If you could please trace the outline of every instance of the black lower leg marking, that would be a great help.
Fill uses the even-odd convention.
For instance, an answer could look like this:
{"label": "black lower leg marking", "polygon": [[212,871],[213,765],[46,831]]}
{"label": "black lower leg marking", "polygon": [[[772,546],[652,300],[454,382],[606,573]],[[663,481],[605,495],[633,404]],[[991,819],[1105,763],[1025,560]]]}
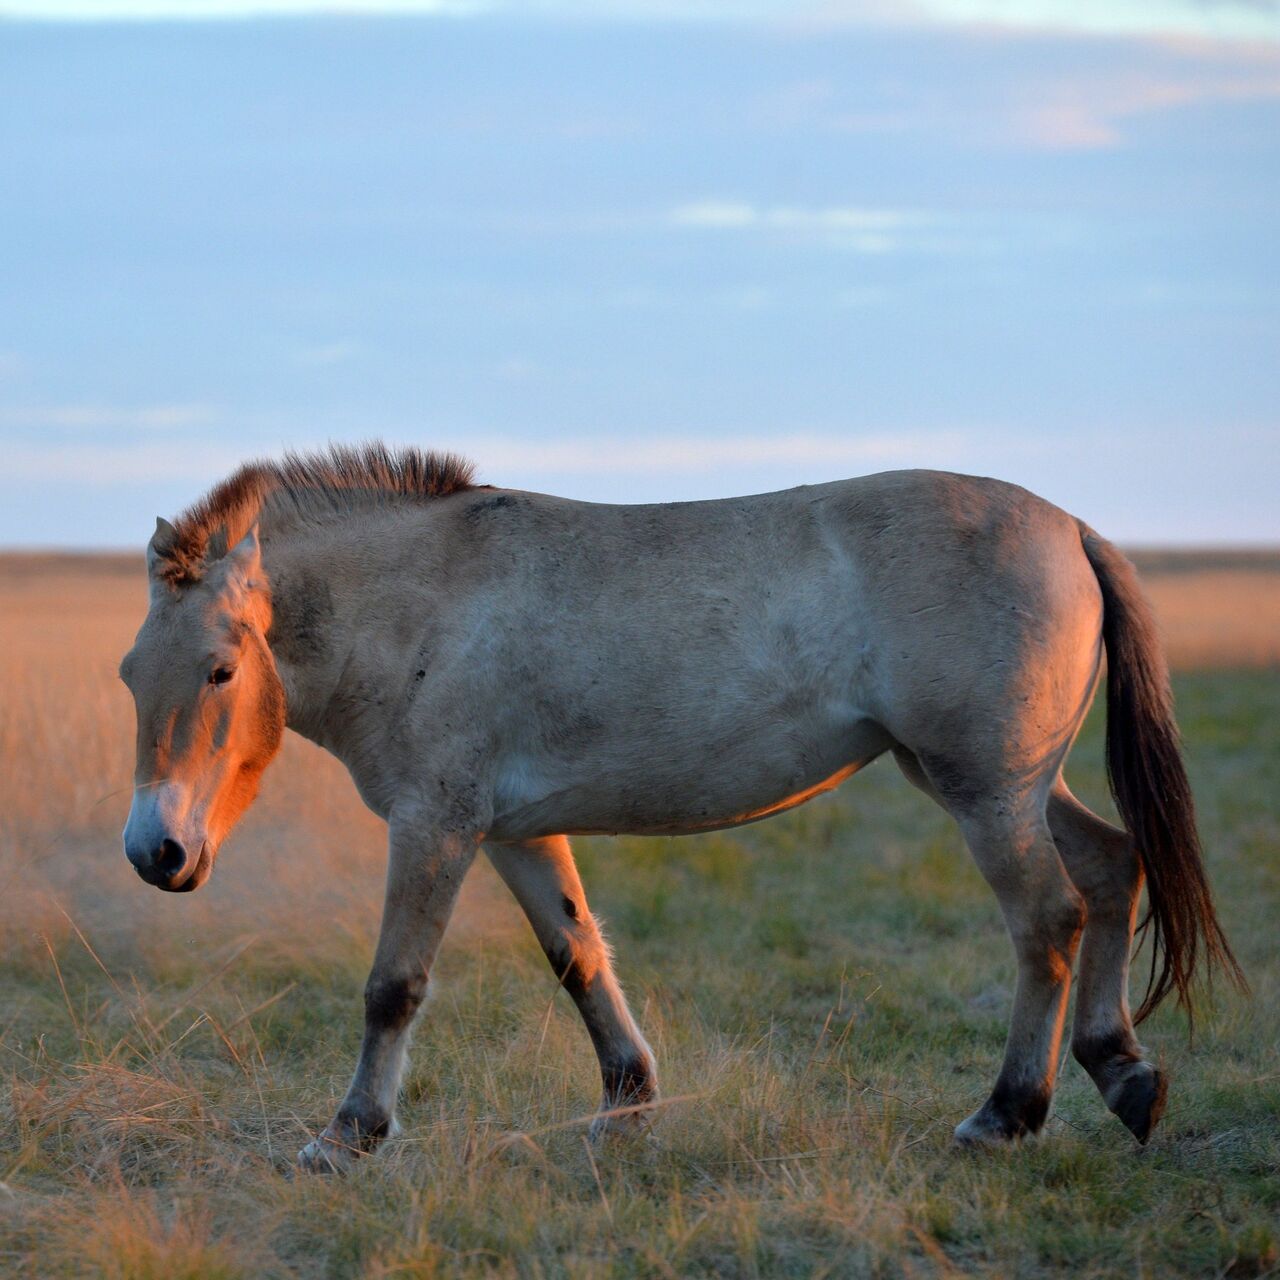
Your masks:
{"label": "black lower leg marking", "polygon": [[365,1010],[367,1027],[377,1030],[395,1032],[403,1029],[412,1019],[421,1003],[425,987],[425,983],[413,983],[404,979],[386,979],[382,980],[370,980],[365,992]]}
{"label": "black lower leg marking", "polygon": [[392,1131],[392,1119],[373,1103],[369,1103],[366,1109],[359,1111],[345,1107],[339,1111],[332,1126],[331,1140],[360,1153],[367,1154],[374,1150]]}
{"label": "black lower leg marking", "polygon": [[1140,1143],[1145,1144],[1164,1113],[1167,1103],[1168,1077],[1143,1059],[1141,1051],[1130,1031],[1119,1029],[1109,1033],[1083,1038],[1073,1043],[1073,1054],[1093,1078],[1109,1108],[1125,1125]]}
{"label": "black lower leg marking", "polygon": [[1125,1029],[1118,1028],[1112,1031],[1073,1039],[1072,1052],[1077,1061],[1096,1079],[1099,1071],[1104,1071],[1112,1064],[1120,1062],[1127,1063],[1141,1060],[1141,1051],[1132,1033]]}
{"label": "black lower leg marking", "polygon": [[548,960],[560,984],[575,1001],[579,1002],[587,996],[589,984],[578,959],[567,941],[558,941],[543,948]]}
{"label": "black lower leg marking", "polygon": [[1019,1139],[1038,1133],[1047,1119],[1052,1099],[1051,1089],[1043,1082],[1015,1085],[1000,1078],[976,1117],[978,1129],[987,1134],[1009,1140]]}
{"label": "black lower leg marking", "polygon": [[627,1059],[602,1063],[602,1073],[606,1106],[621,1107],[641,1105],[653,1101],[656,1095],[656,1089],[652,1064],[643,1056],[636,1056]]}

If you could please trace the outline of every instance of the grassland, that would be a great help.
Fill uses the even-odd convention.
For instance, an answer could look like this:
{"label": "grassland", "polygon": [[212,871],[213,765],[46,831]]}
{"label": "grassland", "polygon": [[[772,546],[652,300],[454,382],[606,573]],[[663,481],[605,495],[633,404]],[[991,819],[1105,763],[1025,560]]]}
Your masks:
{"label": "grassland", "polygon": [[[1256,989],[1252,1002],[1223,993],[1189,1045],[1181,1020],[1164,1009],[1142,1033],[1175,1078],[1169,1113],[1147,1150],[1138,1150],[1074,1063],[1066,1063],[1055,1112],[1042,1140],[1008,1152],[973,1156],[951,1149],[950,1127],[985,1096],[1000,1056],[1014,972],[995,904],[947,821],[882,761],[837,793],[781,818],[736,832],[677,841],[583,840],[577,846],[592,906],[606,919],[633,1004],[660,1057],[668,1102],[655,1140],[589,1151],[582,1138],[599,1090],[587,1037],[514,908],[486,865],[473,873],[438,966],[434,998],[420,1027],[402,1110],[406,1133],[346,1181],[289,1179],[290,1158],[343,1092],[358,1040],[362,985],[380,905],[381,832],[332,760],[292,738],[206,890],[176,899],[142,887],[118,851],[132,764],[132,710],[113,670],[142,612],[144,592],[132,562],[0,561],[0,1274],[31,1277],[450,1276],[1259,1276],[1280,1274],[1280,667],[1280,575],[1272,562],[1172,563],[1144,560],[1177,659],[1180,713],[1222,914]],[[1095,807],[1106,808],[1097,714],[1073,755],[1072,783]]]}

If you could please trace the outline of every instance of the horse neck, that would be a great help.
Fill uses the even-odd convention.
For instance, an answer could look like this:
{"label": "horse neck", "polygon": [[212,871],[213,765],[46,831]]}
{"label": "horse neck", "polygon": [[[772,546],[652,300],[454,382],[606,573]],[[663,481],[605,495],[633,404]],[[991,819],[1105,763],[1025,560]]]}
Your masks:
{"label": "horse neck", "polygon": [[292,525],[264,531],[263,564],[272,592],[272,622],[268,640],[285,692],[289,727],[333,751],[340,749],[342,733],[349,728],[349,717],[339,720],[331,714],[337,693],[373,673],[363,669],[384,650],[377,636],[377,610],[370,607],[370,587],[392,572],[393,539],[379,537],[378,521],[363,520],[349,530],[326,525]]}

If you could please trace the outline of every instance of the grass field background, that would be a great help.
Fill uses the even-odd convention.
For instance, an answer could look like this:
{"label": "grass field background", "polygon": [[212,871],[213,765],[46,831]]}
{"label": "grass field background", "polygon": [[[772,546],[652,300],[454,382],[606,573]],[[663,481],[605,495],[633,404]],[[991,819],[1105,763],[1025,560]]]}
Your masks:
{"label": "grass field background", "polygon": [[[1168,635],[1187,753],[1222,916],[1255,990],[1251,1001],[1223,991],[1189,1044],[1181,1018],[1165,1008],[1140,1033],[1174,1078],[1168,1115],[1147,1149],[1140,1150],[1069,1059],[1044,1138],[1011,1151],[976,1155],[951,1148],[951,1127],[986,1095],[1001,1056],[1014,967],[997,909],[948,820],[882,760],[836,793],[780,818],[729,833],[677,840],[591,839],[576,844],[591,906],[605,921],[634,1010],[658,1054],[667,1104],[653,1140],[588,1149],[583,1137],[600,1088],[589,1040],[516,909],[486,864],[476,865],[442,951],[403,1095],[404,1134],[345,1181],[286,1177],[294,1152],[330,1115],[347,1082],[360,1036],[361,993],[381,903],[382,833],[335,762],[293,736],[204,891],[165,896],[139,883],[119,849],[132,772],[132,706],[114,671],[146,607],[137,559],[0,558],[0,1274],[31,1277],[510,1276],[1264,1276],[1280,1272],[1280,555],[1178,557],[1151,553],[1139,558]],[[1068,769],[1077,794],[1107,813],[1098,707]]]}

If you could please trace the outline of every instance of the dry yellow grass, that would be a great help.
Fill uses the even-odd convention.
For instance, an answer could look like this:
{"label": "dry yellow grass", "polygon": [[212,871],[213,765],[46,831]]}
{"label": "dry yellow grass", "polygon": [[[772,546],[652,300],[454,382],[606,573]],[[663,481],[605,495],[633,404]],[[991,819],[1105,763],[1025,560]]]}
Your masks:
{"label": "dry yellow grass", "polygon": [[[941,1275],[965,1272],[1114,1275],[1276,1274],[1280,1196],[1279,983],[1274,945],[1280,812],[1266,784],[1277,750],[1280,575],[1269,563],[1147,563],[1147,581],[1180,664],[1259,668],[1183,682],[1182,715],[1226,920],[1259,993],[1253,1006],[1227,998],[1189,1051],[1172,1016],[1162,1013],[1151,1033],[1178,1081],[1169,1120],[1141,1160],[1079,1073],[1068,1069],[1046,1143],[990,1162],[956,1159],[949,1127],[982,1097],[999,1057],[1012,970],[997,911],[944,817],[880,767],[831,798],[743,832],[684,841],[581,841],[588,892],[611,923],[625,983],[662,1060],[671,1107],[656,1146],[587,1155],[581,1135],[597,1089],[587,1037],[552,981],[524,922],[485,865],[468,880],[406,1087],[406,1136],[345,1184],[286,1180],[281,1169],[339,1097],[358,1042],[361,988],[381,905],[382,833],[335,761],[293,736],[205,890],[176,898],[143,887],[119,851],[133,759],[132,704],[114,672],[146,605],[137,560],[0,559],[0,1079],[0,1274],[141,1277],[525,1275]],[[1102,796],[1096,719],[1071,776],[1094,804]]]}
{"label": "dry yellow grass", "polygon": [[1280,666],[1280,555],[1262,552],[1230,553],[1148,553],[1136,555],[1149,596],[1158,613],[1172,666],[1180,670]]}
{"label": "dry yellow grass", "polygon": [[1178,669],[1192,669],[1280,665],[1280,573],[1224,570],[1177,575],[1150,575],[1147,580],[1149,595],[1161,618],[1171,663]]}

